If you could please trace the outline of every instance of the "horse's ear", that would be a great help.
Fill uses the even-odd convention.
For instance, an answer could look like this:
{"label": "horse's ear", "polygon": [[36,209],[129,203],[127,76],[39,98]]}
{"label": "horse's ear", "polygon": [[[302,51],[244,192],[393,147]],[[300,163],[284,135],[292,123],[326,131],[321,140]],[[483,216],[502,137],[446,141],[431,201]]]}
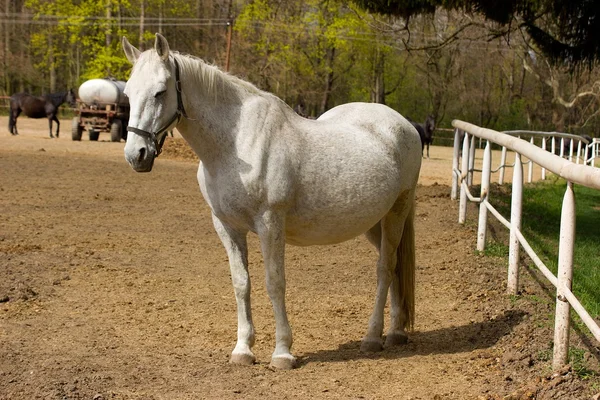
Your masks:
{"label": "horse's ear", "polygon": [[127,38],[124,35],[122,41],[122,46],[124,50],[126,56],[128,60],[129,60],[131,64],[135,64],[141,53],[138,49],[131,45]]}
{"label": "horse's ear", "polygon": [[164,61],[168,60],[169,54],[169,46],[167,41],[166,38],[159,33],[156,33],[155,48],[160,58]]}

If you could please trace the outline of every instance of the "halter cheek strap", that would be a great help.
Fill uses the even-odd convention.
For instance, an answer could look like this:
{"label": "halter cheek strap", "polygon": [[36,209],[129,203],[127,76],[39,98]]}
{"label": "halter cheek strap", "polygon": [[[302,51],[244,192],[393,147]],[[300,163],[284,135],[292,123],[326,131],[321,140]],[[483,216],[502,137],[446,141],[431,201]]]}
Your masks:
{"label": "halter cheek strap", "polygon": [[179,65],[176,58],[173,58],[175,65],[175,78],[177,98],[177,111],[173,116],[164,126],[156,132],[151,132],[131,126],[127,126],[127,131],[133,132],[137,134],[150,139],[154,142],[156,150],[155,158],[162,152],[162,148],[167,135],[168,129],[175,121],[178,125],[182,117],[187,119],[188,117],[185,111],[182,99],[182,91],[180,78]]}

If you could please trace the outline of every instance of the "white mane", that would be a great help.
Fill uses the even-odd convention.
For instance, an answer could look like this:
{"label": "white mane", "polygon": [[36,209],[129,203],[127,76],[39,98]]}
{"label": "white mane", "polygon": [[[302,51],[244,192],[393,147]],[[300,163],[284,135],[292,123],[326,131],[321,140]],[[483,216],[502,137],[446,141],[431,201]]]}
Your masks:
{"label": "white mane", "polygon": [[229,89],[233,87],[240,88],[250,94],[266,96],[274,96],[259,89],[251,83],[229,74],[221,70],[216,66],[208,64],[203,60],[197,57],[189,55],[185,55],[175,51],[171,51],[171,55],[177,60],[181,69],[182,76],[185,76],[186,81],[185,85],[188,85],[187,80],[192,80],[189,84],[198,87],[205,88],[207,96],[216,98],[221,95],[227,97],[231,94]]}

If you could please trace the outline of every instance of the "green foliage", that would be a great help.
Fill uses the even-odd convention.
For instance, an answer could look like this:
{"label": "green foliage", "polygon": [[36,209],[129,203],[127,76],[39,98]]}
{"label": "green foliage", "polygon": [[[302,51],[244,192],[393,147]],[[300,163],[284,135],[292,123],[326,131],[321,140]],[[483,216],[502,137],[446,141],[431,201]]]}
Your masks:
{"label": "green foliage", "polygon": [[[117,0],[84,0],[80,1],[66,0],[26,0],[25,5],[34,15],[34,19],[44,22],[33,26],[29,44],[33,58],[34,67],[39,71],[47,83],[52,69],[62,87],[74,87],[88,79],[111,76],[123,80],[127,78],[130,68],[121,48],[120,40],[123,35],[137,39],[139,34],[136,30],[137,26],[118,16],[133,13],[139,8],[139,1]],[[144,0],[148,14],[160,11],[167,16],[185,16],[190,14],[191,8],[189,2],[181,0]],[[154,39],[154,33],[145,31],[144,38],[149,41]],[[111,9],[113,19],[106,19],[107,6]]]}
{"label": "green foliage", "polygon": [[[330,75],[335,79],[335,94],[339,104],[352,99],[368,101],[368,92],[364,93],[364,73],[367,68],[364,59],[356,56],[366,47],[363,43],[347,39],[358,31],[363,32],[369,29],[361,15],[346,8],[343,2],[339,1],[322,2],[317,0],[285,3],[272,0],[256,0],[245,5],[236,19],[235,29],[240,38],[250,45],[252,62],[262,66],[259,71],[259,75],[249,78],[265,89],[275,91],[291,104],[299,100],[313,106],[313,116],[324,98],[321,89]],[[353,71],[360,71],[361,85],[352,85]],[[339,78],[342,74],[349,79],[345,82],[339,84]]]}
{"label": "green foliage", "polygon": [[[25,29],[20,25],[14,28],[12,56],[17,61],[0,73],[5,89],[17,87],[38,93],[47,91],[52,83],[58,89],[77,86],[87,79],[108,76],[126,80],[130,70],[120,45],[121,36],[125,36],[142,50],[151,47],[157,30],[166,35],[173,49],[200,57],[223,67],[226,53],[227,19],[234,18],[234,30],[231,52],[231,72],[242,77],[279,96],[292,106],[302,102],[310,115],[315,116],[338,104],[355,101],[382,101],[406,116],[421,122],[432,113],[439,128],[448,128],[452,119],[458,118],[494,129],[557,129],[552,123],[556,108],[552,90],[542,81],[523,71],[522,39],[512,37],[510,50],[504,41],[482,40],[489,31],[480,25],[464,36],[471,40],[449,40],[443,47],[439,44],[475,21],[458,13],[421,17],[414,14],[409,21],[372,15],[343,0],[310,0],[303,2],[284,0],[244,0],[233,2],[231,10],[211,3],[180,0],[144,0],[145,29],[140,34],[141,0],[26,0],[27,14],[35,15],[35,23]],[[567,109],[565,120],[574,133],[595,134],[600,127],[600,118],[590,118],[599,105],[590,102]],[[590,74],[579,87],[570,83],[571,75],[560,74],[565,87],[574,89],[564,97],[568,99],[579,90],[588,90],[599,74]],[[401,5],[418,11],[425,3],[412,0]],[[451,140],[436,140],[435,144],[449,145]],[[405,44],[423,49],[408,52]],[[443,139],[444,132],[436,132],[436,138]],[[159,16],[167,22],[159,27]],[[111,17],[107,19],[107,4]]]}
{"label": "green foliage", "polygon": [[412,0],[408,1],[394,0],[351,0],[356,4],[368,11],[407,18],[421,14],[432,14],[438,8],[449,10],[459,10],[469,13],[478,13],[490,20],[506,26],[518,18],[537,45],[550,59],[559,64],[593,63],[600,60],[600,37],[596,34],[600,29],[600,9],[595,1],[585,0],[523,0],[501,1],[475,0]]}
{"label": "green foliage", "polygon": [[81,83],[87,80],[97,78],[103,78],[110,76],[120,80],[127,80],[131,66],[128,60],[123,57],[121,49],[107,48],[100,48],[95,58],[90,60],[84,73],[81,77]]}

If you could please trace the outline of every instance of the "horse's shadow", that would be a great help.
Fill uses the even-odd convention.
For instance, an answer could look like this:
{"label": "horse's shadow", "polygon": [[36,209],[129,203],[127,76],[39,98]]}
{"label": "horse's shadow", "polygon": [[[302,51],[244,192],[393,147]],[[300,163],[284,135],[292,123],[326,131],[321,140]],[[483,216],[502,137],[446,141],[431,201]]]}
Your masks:
{"label": "horse's shadow", "polygon": [[422,355],[463,353],[492,347],[501,338],[511,333],[514,327],[522,321],[526,313],[518,310],[509,310],[492,320],[460,326],[428,331],[417,331],[412,333],[407,344],[401,346],[386,348],[381,352],[375,353],[360,352],[360,341],[352,341],[342,344],[336,349],[319,350],[313,353],[306,353],[298,357],[299,366],[317,362],[343,362],[362,359],[396,359]]}

